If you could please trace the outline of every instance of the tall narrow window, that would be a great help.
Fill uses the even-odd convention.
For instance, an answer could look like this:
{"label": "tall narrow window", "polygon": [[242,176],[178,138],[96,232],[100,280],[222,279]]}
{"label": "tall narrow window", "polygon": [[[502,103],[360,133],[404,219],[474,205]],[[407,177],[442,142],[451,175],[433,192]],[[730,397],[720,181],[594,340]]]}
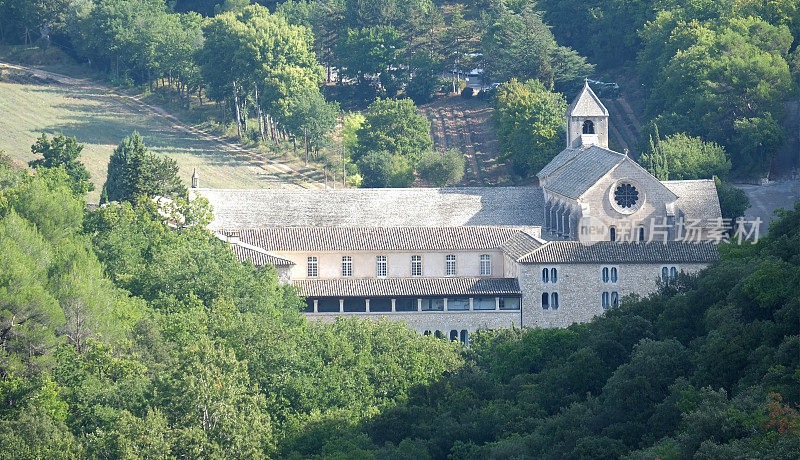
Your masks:
{"label": "tall narrow window", "polygon": [[616,241],[616,228],[612,226],[609,229],[610,242],[611,241],[613,242]]}
{"label": "tall narrow window", "polygon": [[550,277],[553,283],[556,283],[558,280],[558,276],[557,269],[555,268],[551,268],[550,271]]}
{"label": "tall narrow window", "polygon": [[603,292],[601,296],[601,305],[604,310],[609,308],[610,304],[609,296],[609,292]]}
{"label": "tall narrow window", "polygon": [[608,283],[610,279],[609,269],[608,267],[604,267],[602,270],[602,280],[604,283]]}
{"label": "tall narrow window", "polygon": [[645,240],[645,231],[644,227],[639,227],[638,232],[639,236],[639,240],[640,242],[644,242]]}
{"label": "tall narrow window", "polygon": [[677,268],[673,266],[673,267],[670,268],[670,278],[672,278],[673,279],[677,277]]}
{"label": "tall narrow window", "polygon": [[616,292],[611,292],[611,306],[614,307],[618,307],[619,305],[619,297],[618,292],[614,291]]}
{"label": "tall narrow window", "polygon": [[307,276],[310,277],[317,277],[318,275],[318,261],[317,257],[308,257],[307,262]]}
{"label": "tall narrow window", "polygon": [[387,277],[387,260],[386,256],[376,256],[376,277]]}
{"label": "tall narrow window", "polygon": [[454,255],[447,255],[446,258],[446,276],[455,276],[456,274],[456,256]]}
{"label": "tall narrow window", "polygon": [[559,308],[559,294],[555,292],[551,294],[551,307],[554,311],[555,310]]}
{"label": "tall narrow window", "polygon": [[668,281],[669,277],[669,268],[667,267],[662,267],[661,274],[662,282],[666,283]]}
{"label": "tall narrow window", "polygon": [[458,330],[451,330],[450,333],[450,341],[458,341]]}
{"label": "tall narrow window", "polygon": [[545,310],[549,309],[549,294],[545,292],[546,293],[542,293],[541,300],[542,298],[542,308]]}
{"label": "tall narrow window", "polygon": [[491,260],[489,254],[482,254],[480,257],[480,272],[481,276],[490,276],[492,272],[491,265]]}
{"label": "tall narrow window", "polygon": [[343,256],[342,259],[342,277],[352,277],[352,257],[350,256]]}
{"label": "tall narrow window", "polygon": [[547,268],[543,268],[542,271],[542,282],[544,283],[548,283],[549,281],[549,271]]}
{"label": "tall narrow window", "polygon": [[422,276],[422,257],[418,255],[411,256],[411,276]]}
{"label": "tall narrow window", "polygon": [[616,267],[612,267],[610,271],[610,279],[611,283],[617,283],[618,277],[618,271]]}

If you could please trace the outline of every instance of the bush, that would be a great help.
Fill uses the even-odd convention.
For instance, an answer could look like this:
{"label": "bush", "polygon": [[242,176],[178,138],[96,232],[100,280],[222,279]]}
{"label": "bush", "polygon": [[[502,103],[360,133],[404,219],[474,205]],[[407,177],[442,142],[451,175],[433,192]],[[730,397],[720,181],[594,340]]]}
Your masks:
{"label": "bush", "polygon": [[455,149],[442,153],[430,151],[423,154],[417,169],[421,177],[433,185],[439,187],[456,185],[463,179],[466,163],[462,153]]}
{"label": "bush", "polygon": [[361,158],[357,164],[360,174],[362,178],[360,186],[366,188],[409,187],[413,182],[414,178],[413,169],[410,163],[406,158],[383,151],[369,152]]}
{"label": "bush", "polygon": [[461,93],[462,98],[467,99],[469,99],[473,97],[474,92],[473,88],[469,87],[465,87]]}
{"label": "bush", "polygon": [[721,209],[722,217],[734,220],[739,217],[743,216],[746,209],[750,207],[750,203],[749,198],[744,191],[735,186],[716,177],[714,177],[716,187]]}
{"label": "bush", "polygon": [[646,152],[641,155],[639,163],[661,180],[680,180],[710,178],[716,176],[726,178],[731,168],[731,163],[723,147],[713,142],[705,142],[701,138],[688,136],[682,133],[668,136],[664,139],[658,139],[658,127],[654,125],[654,136],[651,136],[652,141]]}

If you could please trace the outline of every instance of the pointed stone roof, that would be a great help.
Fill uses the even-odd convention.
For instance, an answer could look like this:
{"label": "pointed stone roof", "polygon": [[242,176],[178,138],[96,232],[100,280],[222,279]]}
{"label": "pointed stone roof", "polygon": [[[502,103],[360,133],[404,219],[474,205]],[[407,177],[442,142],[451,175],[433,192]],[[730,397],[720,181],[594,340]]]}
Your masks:
{"label": "pointed stone roof", "polygon": [[573,101],[567,111],[567,116],[576,117],[609,116],[609,112],[590,87],[587,79],[581,92]]}

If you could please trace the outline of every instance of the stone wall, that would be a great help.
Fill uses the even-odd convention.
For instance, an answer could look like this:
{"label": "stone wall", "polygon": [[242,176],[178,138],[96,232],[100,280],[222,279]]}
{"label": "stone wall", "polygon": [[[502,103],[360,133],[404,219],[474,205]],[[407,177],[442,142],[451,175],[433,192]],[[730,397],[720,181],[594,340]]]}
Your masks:
{"label": "stone wall", "polygon": [[466,330],[472,332],[479,330],[494,330],[503,328],[520,327],[521,323],[520,310],[501,311],[495,310],[493,311],[451,311],[429,312],[399,312],[353,313],[306,313],[306,317],[310,320],[330,323],[341,317],[349,317],[368,318],[374,320],[388,319],[388,320],[405,322],[409,328],[420,333],[439,330],[449,336],[451,330]]}
{"label": "stone wall", "polygon": [[[705,268],[706,264],[553,264],[547,265],[523,264],[520,268],[519,282],[522,293],[522,327],[565,327],[571,324],[588,321],[604,312],[601,302],[602,292],[617,292],[620,299],[633,293],[643,297],[655,292],[663,266],[676,267],[678,271],[693,273]],[[542,306],[542,292],[556,292],[559,296],[559,308],[544,310]],[[604,283],[602,277],[603,267],[616,267],[618,275],[617,283]],[[544,267],[557,269],[558,279],[556,283],[542,283],[542,271]]]}

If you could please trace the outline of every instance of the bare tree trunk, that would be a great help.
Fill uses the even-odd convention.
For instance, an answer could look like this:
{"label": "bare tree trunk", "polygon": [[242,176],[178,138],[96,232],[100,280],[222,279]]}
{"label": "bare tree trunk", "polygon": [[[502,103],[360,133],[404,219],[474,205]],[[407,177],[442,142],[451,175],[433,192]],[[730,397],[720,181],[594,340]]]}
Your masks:
{"label": "bare tree trunk", "polygon": [[242,127],[240,110],[238,96],[238,90],[236,82],[234,80],[233,84],[234,94],[234,102],[236,114],[237,130],[237,135],[241,140],[242,134]]}
{"label": "bare tree trunk", "polygon": [[309,149],[307,135],[307,129],[308,128],[304,127],[304,139],[305,155],[306,159],[305,162],[307,166],[309,159]]}
{"label": "bare tree trunk", "polygon": [[255,85],[255,101],[257,109],[259,130],[261,139],[262,142],[266,142],[266,138],[265,134],[263,114],[261,108],[259,98],[258,87],[259,86]]}

